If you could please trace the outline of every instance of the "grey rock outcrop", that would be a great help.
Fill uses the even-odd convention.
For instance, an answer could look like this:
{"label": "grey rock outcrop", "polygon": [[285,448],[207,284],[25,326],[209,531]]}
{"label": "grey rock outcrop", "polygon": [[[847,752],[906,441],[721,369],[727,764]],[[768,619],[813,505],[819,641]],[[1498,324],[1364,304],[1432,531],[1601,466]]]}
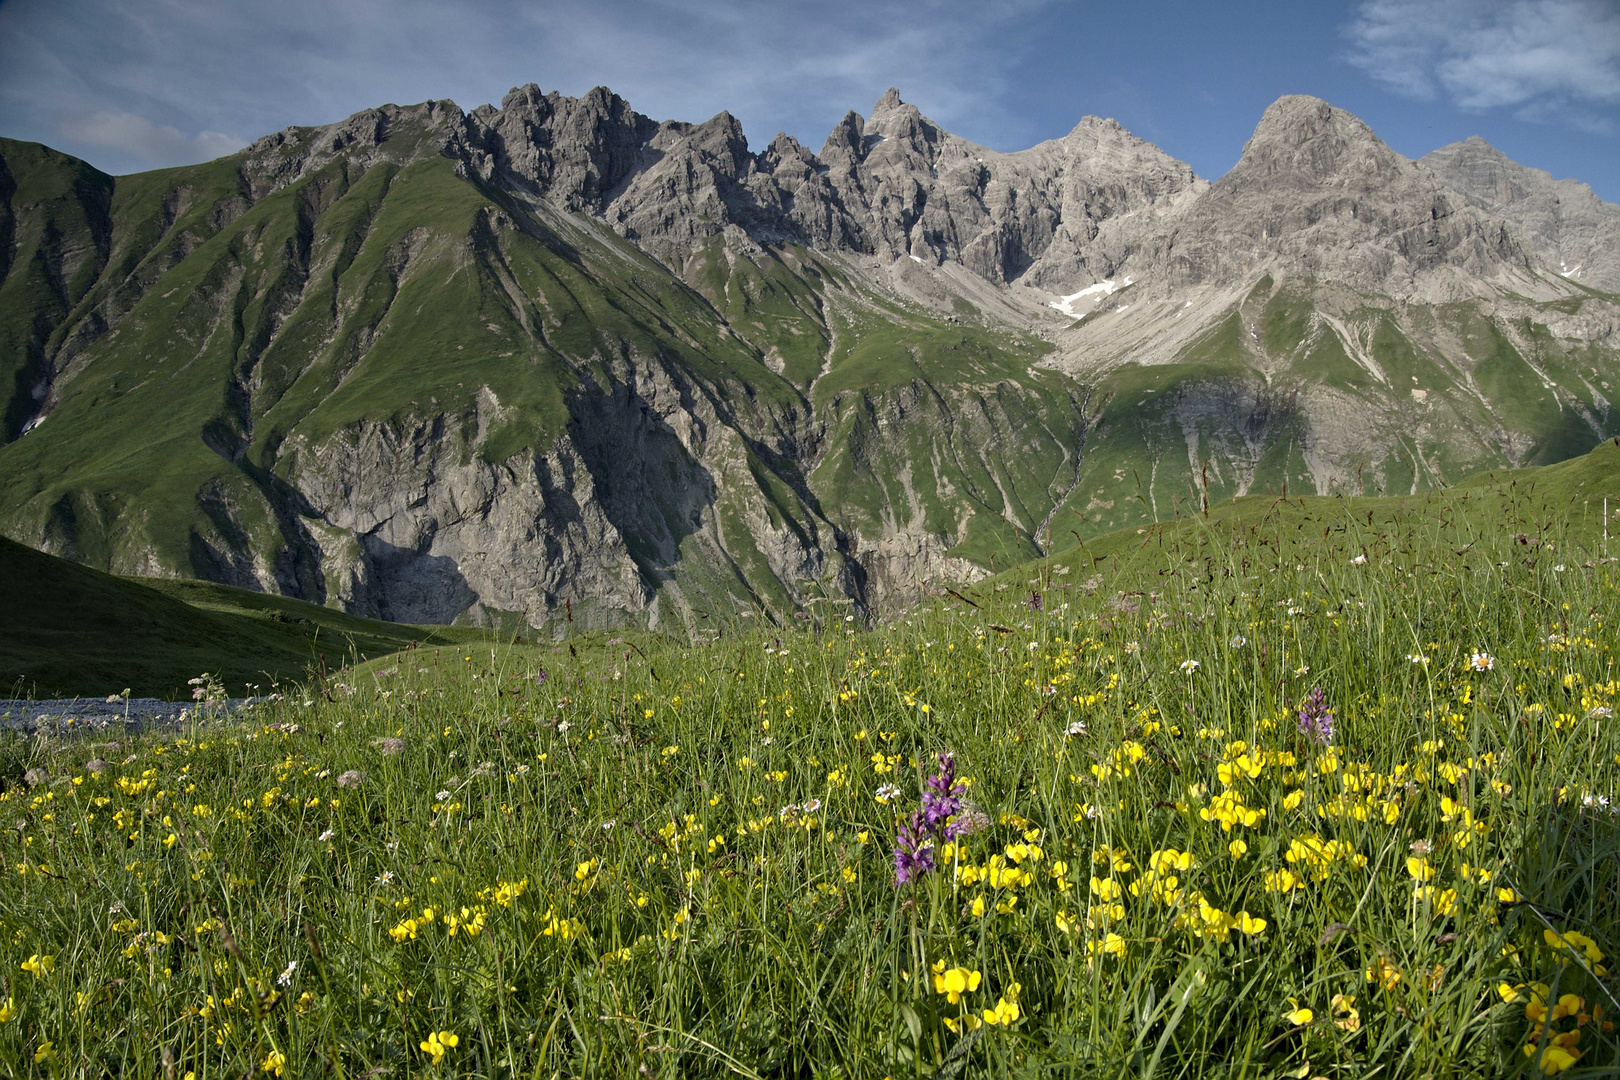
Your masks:
{"label": "grey rock outcrop", "polygon": [[1474,204],[1514,224],[1519,237],[1541,261],[1572,280],[1610,291],[1620,291],[1620,207],[1599,198],[1588,185],[1572,179],[1554,179],[1550,173],[1518,164],[1477,135],[1434,151],[1419,160]]}
{"label": "grey rock outcrop", "polygon": [[1360,120],[1315,98],[1292,95],[1268,106],[1236,166],[1157,230],[1140,230],[1136,255],[1125,265],[1151,288],[1173,290],[1195,285],[1227,285],[1267,273],[1332,280],[1369,292],[1400,296],[1422,293],[1426,299],[1452,299],[1475,290],[1474,281],[1529,277],[1534,269],[1528,253],[1501,220],[1491,218],[1450,190],[1431,171],[1391,150]]}

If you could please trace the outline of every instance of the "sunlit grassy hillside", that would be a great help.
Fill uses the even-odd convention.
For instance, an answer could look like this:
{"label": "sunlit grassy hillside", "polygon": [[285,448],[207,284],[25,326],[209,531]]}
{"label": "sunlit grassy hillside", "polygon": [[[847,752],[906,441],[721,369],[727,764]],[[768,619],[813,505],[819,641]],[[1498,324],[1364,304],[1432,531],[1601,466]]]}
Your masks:
{"label": "sunlit grassy hillside", "polygon": [[235,720],[120,744],[45,739],[11,744],[13,786],[1,796],[0,1061],[10,1073],[145,1076],[1005,1076],[1326,1077],[1612,1075],[1620,894],[1620,739],[1613,716],[1620,575],[1603,550],[1600,511],[1582,523],[1563,484],[1601,483],[1614,469],[1595,459],[1588,474],[1508,476],[1404,509],[1331,502],[1243,504],[1083,549],[876,627],[817,609],[797,628],[744,628],[700,648],[642,637],[475,649],[420,648],[343,672]]}

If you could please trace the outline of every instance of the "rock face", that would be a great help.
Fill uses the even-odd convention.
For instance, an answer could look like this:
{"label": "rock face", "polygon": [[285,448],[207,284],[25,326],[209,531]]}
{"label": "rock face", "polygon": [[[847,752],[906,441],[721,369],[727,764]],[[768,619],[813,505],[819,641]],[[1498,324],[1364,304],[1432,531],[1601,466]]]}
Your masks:
{"label": "rock face", "polygon": [[728,112],[698,124],[648,119],[603,87],[572,99],[529,85],[468,113],[448,101],[370,109],[330,126],[284,129],[219,162],[116,179],[40,146],[0,142],[0,529],[25,542],[120,572],[196,575],[407,621],[682,628],[694,636],[738,611],[783,618],[830,597],[872,612],[913,602],[940,581],[976,577],[1104,531],[1176,514],[1202,500],[1269,490],[1417,492],[1484,467],[1558,460],[1620,430],[1610,399],[1620,375],[1620,307],[1608,293],[1620,271],[1619,209],[1470,140],[1414,163],[1393,152],[1356,118],[1313,98],[1286,97],[1267,109],[1236,167],[1212,184],[1112,121],[1087,116],[1062,138],[999,154],[946,132],[893,91],[836,125],[817,154],[783,134],[755,153]]}
{"label": "rock face", "polygon": [[1517,234],[1541,262],[1574,281],[1610,291],[1620,291],[1620,207],[1600,200],[1587,185],[1575,180],[1556,180],[1546,171],[1518,165],[1477,135],[1431,152],[1420,161],[1473,203],[1514,225]]}
{"label": "rock face", "polygon": [[1401,295],[1428,284],[1430,292],[1444,292],[1445,282],[1530,276],[1530,257],[1504,223],[1482,214],[1440,182],[1432,172],[1390,150],[1362,121],[1315,98],[1285,96],[1267,109],[1235,168],[1210,187],[1207,196],[1187,205],[1157,236],[1143,232],[1140,256],[1127,265],[1139,275],[1172,287],[1241,282],[1261,269],[1276,276],[1309,276],[1372,292]]}

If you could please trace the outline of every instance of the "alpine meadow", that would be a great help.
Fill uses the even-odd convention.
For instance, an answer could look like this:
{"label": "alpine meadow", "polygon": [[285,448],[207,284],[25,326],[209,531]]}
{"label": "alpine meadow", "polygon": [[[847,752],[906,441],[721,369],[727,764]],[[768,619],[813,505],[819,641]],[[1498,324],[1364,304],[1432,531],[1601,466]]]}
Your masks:
{"label": "alpine meadow", "polygon": [[1235,167],[1213,182],[1106,118],[1010,154],[950,134],[891,89],[812,151],[784,133],[755,153],[735,117],[655,122],[603,87],[576,98],[527,85],[471,112],[439,100],[279,131],[215,161],[114,177],[44,145],[0,138],[0,872],[0,1071],[34,1077],[939,1078],[1416,1078],[1620,1076],[1620,671],[1620,412],[1620,208],[1471,138],[1410,160],[1341,108],[1297,94],[1267,107]]}

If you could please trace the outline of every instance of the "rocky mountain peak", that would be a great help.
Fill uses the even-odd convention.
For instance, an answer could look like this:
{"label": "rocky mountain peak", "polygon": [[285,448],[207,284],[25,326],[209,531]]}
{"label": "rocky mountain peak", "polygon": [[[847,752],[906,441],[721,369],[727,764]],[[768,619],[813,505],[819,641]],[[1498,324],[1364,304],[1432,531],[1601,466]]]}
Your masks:
{"label": "rocky mountain peak", "polygon": [[872,114],[874,118],[880,114],[901,107],[905,104],[901,99],[898,89],[891,85],[873,106]]}
{"label": "rocky mountain peak", "polygon": [[1304,95],[1293,95],[1280,98],[1265,110],[1238,163],[1223,181],[1268,180],[1286,175],[1313,182],[1347,177],[1352,173],[1365,177],[1369,170],[1378,178],[1387,178],[1398,172],[1407,161],[1386,146],[1362,120],[1317,98]]}
{"label": "rocky mountain peak", "polygon": [[1465,197],[1469,202],[1511,222],[1536,256],[1567,279],[1610,290],[1620,290],[1620,206],[1600,200],[1588,185],[1574,180],[1558,180],[1546,171],[1521,165],[1477,135],[1435,150],[1420,160],[1449,188]]}

